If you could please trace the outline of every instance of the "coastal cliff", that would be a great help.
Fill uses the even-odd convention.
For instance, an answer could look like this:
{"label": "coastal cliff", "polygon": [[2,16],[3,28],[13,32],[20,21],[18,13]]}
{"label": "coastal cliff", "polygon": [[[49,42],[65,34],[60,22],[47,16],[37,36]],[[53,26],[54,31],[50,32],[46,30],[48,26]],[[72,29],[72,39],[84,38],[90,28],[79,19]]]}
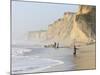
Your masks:
{"label": "coastal cliff", "polygon": [[71,12],[65,12],[62,18],[60,18],[50,25],[48,25],[48,29],[44,31],[40,31],[34,32],[36,31],[31,32],[30,31],[28,36],[32,38],[32,39],[36,39],[38,40],[42,39],[40,40],[47,43],[52,43],[56,42],[64,46],[70,46],[74,44],[80,43],[84,43],[84,44],[88,43],[95,42],[96,34],[96,7],[94,6],[90,6],[82,5],[78,8],[80,9],[75,13]]}
{"label": "coastal cliff", "polygon": [[46,30],[42,30],[40,31],[32,31],[28,32],[28,39],[31,40],[40,40],[41,41],[46,39],[47,37],[47,31]]}
{"label": "coastal cliff", "polygon": [[49,40],[51,42],[56,42],[61,44],[65,44],[66,41],[67,43],[72,29],[73,27],[73,19],[75,15],[74,13],[69,12],[65,12],[63,17],[59,19],[49,26],[48,28],[47,35],[48,33],[47,40]]}
{"label": "coastal cliff", "polygon": [[89,42],[87,43],[95,41],[96,35],[96,7],[94,6],[87,6],[83,5],[79,7],[79,9],[74,18],[73,29],[71,34],[73,38],[74,37],[77,42]]}

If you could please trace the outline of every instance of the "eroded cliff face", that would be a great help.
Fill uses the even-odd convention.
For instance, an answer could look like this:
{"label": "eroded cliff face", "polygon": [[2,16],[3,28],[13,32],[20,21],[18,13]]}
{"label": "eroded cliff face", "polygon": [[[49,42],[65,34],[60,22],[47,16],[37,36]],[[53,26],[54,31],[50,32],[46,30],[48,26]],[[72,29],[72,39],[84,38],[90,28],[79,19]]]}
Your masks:
{"label": "eroded cliff face", "polygon": [[48,28],[47,35],[48,33],[47,40],[49,40],[51,42],[55,42],[64,44],[65,42],[69,42],[67,40],[69,36],[73,26],[73,19],[75,14],[70,12],[65,12],[63,17],[59,19],[49,26]]}
{"label": "eroded cliff face", "polygon": [[56,42],[63,45],[64,46],[70,46],[74,44],[81,43],[89,43],[95,41],[96,35],[96,7],[94,6],[90,6],[82,5],[81,7],[80,5],[78,12],[74,13],[70,12],[65,12],[62,18],[60,18],[52,24],[48,26],[48,30],[43,32],[44,31],[39,32],[41,31],[37,32],[32,32],[31,34],[32,38],[35,38],[40,39],[45,42],[53,43]]}
{"label": "eroded cliff face", "polygon": [[69,36],[71,32],[73,25],[73,21],[75,14],[76,13],[69,12],[65,12],[63,16],[61,17],[63,18],[60,18],[50,25],[48,27],[47,31],[37,31],[29,32],[28,36],[29,36],[30,39],[35,40],[39,40],[48,44],[49,42],[51,44],[55,42],[60,44],[65,45],[66,41],[69,46],[70,41],[68,44],[69,38]]}
{"label": "eroded cliff face", "polygon": [[96,7],[94,6],[87,6],[84,5],[80,6],[80,7],[77,13],[76,14],[75,18],[74,16],[74,21],[72,33],[72,37],[74,37],[77,42],[89,42],[87,43],[95,41],[96,35]]}

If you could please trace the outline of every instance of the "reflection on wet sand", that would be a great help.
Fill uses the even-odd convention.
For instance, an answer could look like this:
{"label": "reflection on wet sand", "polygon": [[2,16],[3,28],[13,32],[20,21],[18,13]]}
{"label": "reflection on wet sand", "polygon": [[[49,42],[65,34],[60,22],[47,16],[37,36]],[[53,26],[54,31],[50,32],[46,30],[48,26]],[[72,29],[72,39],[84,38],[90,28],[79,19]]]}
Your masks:
{"label": "reflection on wet sand", "polygon": [[79,48],[77,51],[77,56],[75,56],[75,60],[76,68],[77,70],[81,69],[79,70],[84,69],[95,69],[96,68],[96,64],[95,59],[96,61],[95,52],[95,44],[91,44],[91,45],[84,46]]}

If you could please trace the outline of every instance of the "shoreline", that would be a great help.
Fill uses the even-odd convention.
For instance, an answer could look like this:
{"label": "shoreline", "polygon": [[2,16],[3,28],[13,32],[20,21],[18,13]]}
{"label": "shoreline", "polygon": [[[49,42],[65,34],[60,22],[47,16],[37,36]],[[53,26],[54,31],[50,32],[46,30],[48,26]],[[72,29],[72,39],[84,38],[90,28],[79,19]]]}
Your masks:
{"label": "shoreline", "polygon": [[[76,48],[78,48],[77,51],[76,55],[73,55],[73,48],[70,48],[70,50],[67,48],[67,49],[65,48],[66,49],[60,48],[62,49],[58,48],[57,47],[57,51],[54,47],[54,49],[50,48],[49,47],[47,51],[46,48],[43,53],[44,54],[39,54],[39,59],[40,57],[42,58],[46,58],[44,57],[49,58],[53,60],[60,61],[62,62],[60,64],[50,65],[52,66],[47,66],[45,70],[43,67],[41,71],[41,69],[33,70],[33,73],[45,72],[43,73],[48,72],[56,72],[71,71],[85,70],[89,70],[97,68],[96,67],[96,63],[95,59],[96,61],[95,52],[96,52],[95,49],[96,49],[95,46],[97,45],[93,44],[88,44],[90,45],[86,45],[82,46]],[[67,54],[68,49],[69,51],[71,51],[71,52]]]}
{"label": "shoreline", "polygon": [[[96,47],[95,43],[93,44],[91,44],[78,47],[77,53],[76,56],[72,55],[74,56],[74,60],[73,63],[75,64],[75,68],[74,68],[70,70],[64,70],[62,66],[64,66],[64,64],[58,65],[47,69],[42,71],[43,72],[56,72],[60,71],[60,72],[63,71],[71,71],[84,70],[91,70],[96,69],[96,55],[95,54],[96,50],[94,49],[96,49],[95,45]],[[59,67],[60,69],[60,70],[58,69]],[[67,66],[66,65],[66,67],[67,67]],[[63,70],[61,70],[61,69],[62,69]]]}

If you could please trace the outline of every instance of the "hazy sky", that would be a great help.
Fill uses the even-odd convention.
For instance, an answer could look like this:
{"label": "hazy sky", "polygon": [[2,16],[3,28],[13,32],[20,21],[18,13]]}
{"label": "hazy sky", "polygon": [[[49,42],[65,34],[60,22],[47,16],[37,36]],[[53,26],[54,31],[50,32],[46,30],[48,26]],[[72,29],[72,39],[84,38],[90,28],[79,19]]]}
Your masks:
{"label": "hazy sky", "polygon": [[76,12],[78,8],[78,5],[74,5],[60,4],[54,4],[42,3],[30,2],[14,1],[12,3],[12,33],[13,39],[15,39],[19,36],[27,32],[28,31],[32,31],[43,30],[47,29],[48,25],[52,23],[59,18],[63,16],[64,12],[70,11],[71,12]]}

